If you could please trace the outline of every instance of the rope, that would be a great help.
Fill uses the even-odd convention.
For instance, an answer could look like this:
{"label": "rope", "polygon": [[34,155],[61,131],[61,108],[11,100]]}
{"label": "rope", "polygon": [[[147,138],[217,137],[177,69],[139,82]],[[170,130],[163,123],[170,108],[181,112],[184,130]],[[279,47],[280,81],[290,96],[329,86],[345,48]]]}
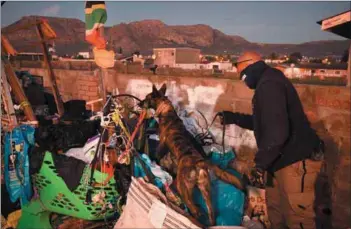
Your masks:
{"label": "rope", "polygon": [[140,127],[146,116],[146,110],[143,110],[143,111],[140,116],[137,124],[130,138],[129,139],[128,143],[126,147],[126,149],[118,158],[118,160],[122,160],[123,158],[129,154],[130,154],[130,150],[132,146],[134,139]]}
{"label": "rope", "polygon": [[30,104],[29,102],[25,100],[26,101],[21,102],[19,106],[22,108],[23,108],[31,105]]}
{"label": "rope", "polygon": [[114,121],[116,125],[120,126],[123,131],[128,138],[130,138],[131,137],[129,132],[124,125],[121,119],[121,116],[118,110],[119,109],[115,109],[114,113],[111,116],[112,120]]}

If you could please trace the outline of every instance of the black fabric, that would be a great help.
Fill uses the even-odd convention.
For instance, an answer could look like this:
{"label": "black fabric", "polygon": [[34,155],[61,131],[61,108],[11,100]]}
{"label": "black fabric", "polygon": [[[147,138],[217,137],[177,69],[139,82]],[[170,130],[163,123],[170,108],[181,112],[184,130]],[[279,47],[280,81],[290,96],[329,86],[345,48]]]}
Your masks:
{"label": "black fabric", "polygon": [[120,204],[123,205],[126,203],[126,199],[129,188],[131,182],[132,172],[131,166],[132,162],[130,165],[126,165],[117,163],[115,167],[114,173],[114,177],[116,182],[115,184],[116,186],[116,190],[118,190],[121,197],[122,197],[121,202]]}
{"label": "black fabric", "polygon": [[[58,174],[64,181],[71,192],[76,189],[80,182],[86,163],[78,159],[54,153],[52,153],[53,160],[55,167],[55,169]],[[44,146],[37,147],[36,145],[31,151],[29,155],[30,165],[30,175],[33,175],[39,172],[43,162],[46,150]]]}
{"label": "black fabric", "polygon": [[10,199],[10,197],[5,184],[1,184],[1,214],[6,218],[7,218],[9,214],[17,210],[19,210],[21,209],[20,200],[15,201],[17,202],[12,203]]}
{"label": "black fabric", "polygon": [[241,72],[241,78],[244,77],[245,74],[246,76],[244,80],[245,84],[251,89],[255,89],[258,83],[261,76],[262,70],[263,69],[267,66],[263,61],[259,61],[254,64],[250,65]]}
{"label": "black fabric", "polygon": [[94,121],[89,121],[75,122],[69,125],[63,123],[55,125],[41,126],[36,129],[35,136],[36,141],[40,146],[44,146],[48,151],[55,153],[59,150],[66,151],[71,148],[83,147],[88,139],[98,134],[98,130],[100,126],[100,120],[92,120]]}
{"label": "black fabric", "polygon": [[86,109],[86,101],[84,100],[71,100],[64,103],[64,109],[65,111],[61,119],[66,120],[83,120],[88,118],[88,112]]}
{"label": "black fabric", "polygon": [[258,82],[257,82],[254,96],[252,100],[253,114],[252,116],[235,113],[229,114],[227,119],[231,123],[239,125],[243,127],[253,127],[254,132],[258,148],[255,158],[256,166],[269,171],[273,172],[292,164],[310,157],[313,151],[319,145],[320,140],[316,133],[310,126],[310,124],[305,114],[297,92],[291,82],[286,78],[282,72],[260,62],[253,65],[259,64],[260,68],[254,67],[255,75],[260,75]]}
{"label": "black fabric", "polygon": [[29,155],[30,163],[30,174],[32,175],[39,172],[46,150],[52,153],[53,158],[56,170],[59,176],[63,178],[68,188],[72,191],[78,186],[84,169],[86,165],[86,163],[78,159],[57,154],[59,150],[65,152],[70,148],[83,147],[88,139],[98,134],[98,130],[100,126],[100,120],[77,122],[68,125],[64,124],[41,126],[35,130],[35,139],[38,146],[35,146]]}
{"label": "black fabric", "polygon": [[56,170],[58,174],[64,181],[70,191],[74,191],[76,189],[80,182],[86,163],[80,160],[75,158],[57,154],[52,154]]}
{"label": "black fabric", "polygon": [[33,175],[39,172],[42,165],[45,154],[46,151],[44,147],[37,146],[33,146],[35,147],[32,147],[30,153],[28,154],[29,158],[29,163],[30,167],[29,169],[30,175]]}
{"label": "black fabric", "polygon": [[223,119],[221,119],[221,123],[222,125],[235,124],[241,127],[247,129],[252,130],[254,129],[252,115],[249,115],[236,112],[235,113],[228,111],[224,111],[217,114],[224,117],[225,122],[224,124]]}
{"label": "black fabric", "polygon": [[34,83],[31,84],[30,84],[25,88],[24,89],[25,95],[26,95],[29,102],[32,106],[46,105],[46,99],[45,101],[44,91],[42,86]]}
{"label": "black fabric", "polygon": [[105,1],[86,1],[85,9],[90,8],[92,8],[93,5],[104,4],[105,4]]}
{"label": "black fabric", "polygon": [[55,115],[53,114],[58,113],[56,104],[54,96],[50,93],[44,92],[44,96],[46,101],[46,105],[48,105],[49,109],[50,116],[51,115]]}

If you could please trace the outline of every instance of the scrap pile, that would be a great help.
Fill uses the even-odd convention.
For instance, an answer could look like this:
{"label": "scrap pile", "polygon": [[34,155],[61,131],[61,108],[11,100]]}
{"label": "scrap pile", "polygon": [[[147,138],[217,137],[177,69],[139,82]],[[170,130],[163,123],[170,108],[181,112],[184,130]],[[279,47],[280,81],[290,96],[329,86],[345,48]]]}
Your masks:
{"label": "scrap pile", "polygon": [[[46,101],[34,107],[45,107],[45,113],[35,112],[40,125],[35,127],[27,124],[23,124],[5,132],[3,148],[5,181],[2,190],[8,196],[3,196],[3,200],[8,199],[6,208],[11,208],[17,215],[18,224],[16,228],[26,228],[29,223],[41,228],[143,228],[147,225],[152,228],[197,228],[209,226],[206,203],[199,190],[195,189],[193,197],[201,212],[200,216],[192,216],[180,195],[175,183],[174,164],[170,152],[161,161],[157,155],[159,140],[159,130],[158,119],[151,111],[138,107],[141,101],[133,96],[126,95],[108,96],[108,99],[101,112],[87,112],[85,101],[75,100],[64,103],[65,114],[57,120]],[[245,193],[233,186],[213,176],[211,180],[211,198],[216,216],[216,225],[237,226],[242,225],[245,205]],[[199,141],[207,155],[208,160],[240,178],[240,174],[228,168],[231,160],[235,159],[235,154],[231,148],[227,146],[224,153],[221,146],[208,139],[205,141]],[[204,132],[195,119],[182,110],[178,112],[188,131],[194,136]],[[18,72],[18,78],[31,77],[27,72]],[[11,217],[7,214],[7,225],[11,225]],[[250,228],[264,228],[256,225]]]}
{"label": "scrap pile", "polygon": [[[30,224],[37,229],[58,228],[201,228],[215,226],[234,226],[238,228],[261,229],[263,225],[245,215],[248,207],[246,192],[224,180],[241,181],[242,175],[229,167],[235,159],[235,154],[232,148],[217,144],[208,127],[203,128],[186,110],[176,109],[168,103],[167,111],[171,112],[172,118],[160,115],[165,109],[165,103],[158,108],[149,103],[154,91],[143,100],[127,94],[106,95],[102,76],[100,88],[103,105],[99,112],[86,110],[87,101],[80,100],[62,101],[56,85],[55,76],[51,68],[49,59],[44,57],[48,69],[51,91],[44,87],[41,79],[26,72],[16,72],[4,56],[9,54],[14,55],[15,51],[2,35],[2,48],[8,53],[2,53],[2,77],[2,92],[1,115],[2,137],[1,147],[2,157],[2,228],[28,228]],[[96,63],[103,69],[114,65],[113,53],[106,50],[106,42],[103,38],[103,24],[106,20],[105,2],[88,2],[85,9],[87,24],[86,39],[93,45]],[[163,126],[174,120],[178,121],[178,125],[187,140],[191,140],[188,145],[180,147],[175,140],[169,148],[160,152],[166,136],[161,136]],[[45,53],[47,53],[45,42],[48,38],[56,36],[45,21],[35,23]],[[183,171],[180,158],[189,158],[190,171]],[[255,207],[255,215],[248,215],[263,221],[261,217],[265,209]],[[190,145],[202,154],[187,153]],[[194,175],[190,170],[199,167],[200,168]],[[190,159],[196,154],[194,165]],[[207,181],[205,188],[200,181]],[[177,147],[178,155],[172,152]],[[164,92],[162,98],[167,99]],[[182,177],[188,172],[189,176]]]}

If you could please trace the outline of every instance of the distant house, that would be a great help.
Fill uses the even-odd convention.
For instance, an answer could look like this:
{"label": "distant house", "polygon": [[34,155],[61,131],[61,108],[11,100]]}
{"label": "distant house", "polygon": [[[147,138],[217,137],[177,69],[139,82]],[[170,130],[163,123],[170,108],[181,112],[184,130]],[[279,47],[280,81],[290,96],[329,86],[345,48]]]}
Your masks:
{"label": "distant house", "polygon": [[123,59],[119,59],[120,62],[123,63],[141,63],[139,64],[144,65],[145,60],[142,55],[138,55],[134,54],[134,55],[122,58]]}
{"label": "distant house", "polygon": [[278,65],[274,67],[280,70],[289,78],[296,78],[317,77],[323,79],[327,77],[346,77],[347,75],[347,64],[345,63],[331,64],[314,64],[311,63],[307,64],[300,64],[282,65]]}
{"label": "distant house", "polygon": [[155,57],[155,64],[161,67],[180,67],[180,65],[185,64],[200,64],[200,49],[188,48],[156,48],[152,50]]}
{"label": "distant house", "polygon": [[91,58],[90,52],[78,52],[78,56],[82,56],[84,59],[88,59]]}
{"label": "distant house", "polygon": [[205,65],[206,69],[217,70],[231,72],[236,72],[236,69],[231,62],[212,62]]}
{"label": "distant house", "polygon": [[264,59],[265,63],[269,64],[273,63],[274,64],[278,64],[283,63],[287,60],[285,59]]}

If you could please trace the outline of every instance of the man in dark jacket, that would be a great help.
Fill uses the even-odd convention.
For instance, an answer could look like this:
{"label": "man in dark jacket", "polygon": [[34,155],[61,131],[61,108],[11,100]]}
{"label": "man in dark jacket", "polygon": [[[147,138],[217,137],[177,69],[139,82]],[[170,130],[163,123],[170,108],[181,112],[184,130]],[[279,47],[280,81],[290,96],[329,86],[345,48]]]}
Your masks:
{"label": "man in dark jacket", "polygon": [[314,198],[314,187],[317,176],[321,168],[323,155],[322,142],[311,127],[305,114],[296,90],[292,84],[281,71],[270,67],[263,62],[258,54],[253,52],[246,52],[238,59],[237,68],[241,78],[249,88],[255,91],[252,101],[253,115],[244,114],[227,111],[219,113],[223,125],[235,124],[243,128],[253,130],[257,142],[258,150],[255,156],[255,167],[247,174],[251,184],[261,188],[266,188],[266,198],[269,218],[274,229],[280,229],[288,227],[290,229],[302,229],[315,228]]}

